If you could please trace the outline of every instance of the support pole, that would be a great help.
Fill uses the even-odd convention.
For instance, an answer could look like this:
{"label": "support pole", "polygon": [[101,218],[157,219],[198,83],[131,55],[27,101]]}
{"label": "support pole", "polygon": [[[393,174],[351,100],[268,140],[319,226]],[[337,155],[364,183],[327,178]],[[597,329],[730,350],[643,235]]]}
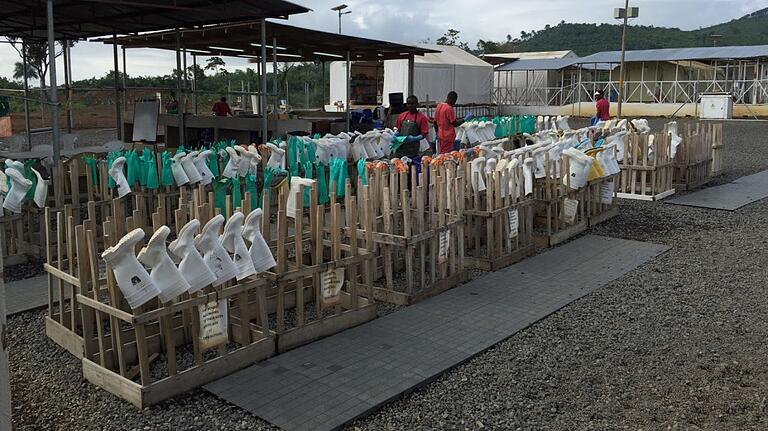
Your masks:
{"label": "support pole", "polygon": [[193,53],[193,68],[192,93],[194,108],[194,114],[198,116],[197,90],[198,92],[197,83],[197,74],[196,76],[197,68],[197,56]]}
{"label": "support pole", "polygon": [[351,96],[351,52],[347,50],[346,63],[346,98],[345,102],[346,112],[346,117],[347,131],[351,131],[351,108],[350,104]]}
{"label": "support pole", "polygon": [[182,74],[180,32],[178,28],[176,28],[176,45],[175,49],[176,55],[176,81],[177,92],[176,97],[178,105],[178,118],[179,140],[179,145],[185,145],[186,141],[185,133],[184,114],[184,99],[182,95]]}
{"label": "support pole", "polygon": [[124,45],[122,48],[122,54],[123,72],[122,77],[123,99],[123,107],[125,113],[128,109],[127,84],[126,86],[127,72],[126,49]]}
{"label": "support pole", "polygon": [[57,88],[55,44],[53,10],[53,0],[47,0],[47,31],[50,74],[50,94],[51,112],[53,159],[54,166],[58,166],[60,159],[60,141],[58,119],[59,108],[58,103]]}
{"label": "support pole", "polygon": [[23,74],[24,96],[24,102],[25,120],[27,143],[29,146],[30,151],[32,146],[31,135],[31,126],[29,104],[28,66],[26,54],[26,42],[22,41],[22,52]]}
{"label": "support pole", "polygon": [[63,50],[64,72],[64,86],[65,102],[66,124],[67,133],[72,133],[71,101],[71,96],[70,79],[71,81],[70,71],[68,66],[69,62],[69,44],[67,40],[63,41],[64,46]]}
{"label": "support pole", "polygon": [[415,66],[415,59],[412,53],[408,58],[408,94],[405,96],[408,97],[414,94],[414,88]]}
{"label": "support pole", "polygon": [[118,52],[116,32],[113,32],[113,41],[114,77],[115,100],[116,120],[117,138],[122,141],[123,137],[122,107],[120,101],[120,93],[121,93],[119,77],[119,67]]}
{"label": "support pole", "polygon": [[277,60],[277,43],[276,38],[273,37],[272,45],[273,49],[273,86],[274,100],[275,112],[277,112],[277,107],[280,105],[279,100],[280,95],[279,94],[279,90]]}
{"label": "support pole", "polygon": [[626,39],[626,35],[628,22],[629,8],[629,0],[625,0],[625,9],[623,26],[622,41],[621,57],[620,64],[620,70],[618,102],[618,106],[617,117],[620,118],[622,117],[622,108],[624,87],[625,75],[625,61]]}
{"label": "support pole", "polygon": [[266,46],[266,20],[262,18],[261,23],[261,90],[261,95],[260,99],[262,119],[262,130],[263,142],[265,145],[268,141],[268,129],[267,106],[267,93],[266,60],[267,55]]}

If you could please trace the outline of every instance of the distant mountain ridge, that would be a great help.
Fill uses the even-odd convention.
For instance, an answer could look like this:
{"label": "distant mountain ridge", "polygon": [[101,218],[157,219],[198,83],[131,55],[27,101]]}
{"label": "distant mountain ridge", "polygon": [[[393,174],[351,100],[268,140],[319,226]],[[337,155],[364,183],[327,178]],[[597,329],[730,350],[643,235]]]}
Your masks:
{"label": "distant mountain ridge", "polygon": [[[768,7],[728,22],[700,29],[687,31],[676,28],[670,28],[650,26],[629,26],[627,34],[627,48],[631,50],[711,46],[715,44],[719,46],[756,45],[768,44]],[[508,37],[506,42],[478,41],[478,49],[483,53],[506,52],[519,52],[572,50],[580,56],[584,56],[603,51],[617,50],[621,49],[621,40],[622,26],[614,24],[591,24],[567,23],[563,21],[555,26],[547,26],[542,31],[522,32],[519,38]]]}

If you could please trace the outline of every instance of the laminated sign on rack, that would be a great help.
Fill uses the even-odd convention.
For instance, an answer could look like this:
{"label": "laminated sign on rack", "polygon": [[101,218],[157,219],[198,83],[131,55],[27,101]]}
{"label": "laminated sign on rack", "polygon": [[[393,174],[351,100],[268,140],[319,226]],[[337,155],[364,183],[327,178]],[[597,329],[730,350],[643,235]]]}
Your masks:
{"label": "laminated sign on rack", "polygon": [[570,199],[564,199],[564,209],[562,217],[563,222],[570,224],[575,223],[579,202],[578,200]]}
{"label": "laminated sign on rack", "polygon": [[446,230],[439,233],[439,244],[438,263],[442,263],[446,262],[448,258],[448,254],[450,243],[450,231]]}
{"label": "laminated sign on rack", "polygon": [[509,233],[509,238],[514,238],[518,236],[519,224],[519,214],[517,208],[509,208],[508,211]]}
{"label": "laminated sign on rack", "polygon": [[340,293],[344,282],[345,268],[330,268],[324,272],[323,272],[321,280],[322,300],[322,304],[324,307],[333,306],[340,304]]}
{"label": "laminated sign on rack", "polygon": [[601,203],[606,205],[610,205],[613,203],[613,199],[615,190],[615,185],[613,180],[606,182],[602,184],[600,192],[601,196]]}
{"label": "laminated sign on rack", "polygon": [[198,306],[199,310],[200,326],[200,348],[204,351],[229,342],[227,327],[228,327],[228,313],[226,300],[212,301]]}

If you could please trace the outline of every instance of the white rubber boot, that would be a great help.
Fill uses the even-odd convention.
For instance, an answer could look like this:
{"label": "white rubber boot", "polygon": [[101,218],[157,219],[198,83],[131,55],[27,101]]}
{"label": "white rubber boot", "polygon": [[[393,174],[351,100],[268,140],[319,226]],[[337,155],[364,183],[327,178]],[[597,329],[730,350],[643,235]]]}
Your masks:
{"label": "white rubber boot", "polygon": [[182,158],[186,156],[186,153],[180,152],[172,157],[172,163],[171,167],[173,176],[177,186],[187,185],[190,181],[190,180],[185,171],[182,164]]}
{"label": "white rubber boot", "polygon": [[475,193],[481,192],[486,190],[486,186],[484,176],[484,166],[487,160],[483,157],[478,157],[470,162],[471,166],[471,182],[473,189]]}
{"label": "white rubber boot", "polygon": [[251,144],[248,148],[248,150],[252,155],[251,163],[249,168],[249,172],[255,176],[258,174],[258,168],[260,163],[262,159],[261,155],[258,150],[257,145]]}
{"label": "white rubber boot", "polygon": [[310,189],[314,183],[315,185],[315,180],[297,177],[292,177],[291,179],[286,210],[286,216],[292,218],[296,219],[296,212],[299,207],[298,202],[299,192],[300,186],[304,186]]}
{"label": "white rubber boot", "polygon": [[545,156],[548,151],[546,148],[539,148],[533,151],[532,155],[534,162],[534,175],[536,179],[538,179],[546,177],[546,168],[545,163],[546,161]]}
{"label": "white rubber boot", "polygon": [[571,128],[568,121],[570,117],[568,116],[558,116],[556,120],[556,123],[559,129],[565,132],[571,131]]}
{"label": "white rubber boot", "polygon": [[238,269],[226,250],[221,244],[219,240],[219,234],[225,222],[224,216],[219,214],[206,223],[202,230],[201,234],[195,238],[195,244],[198,249],[202,253],[204,262],[217,277],[212,286],[218,286],[234,278],[238,275]]}
{"label": "white rubber boot", "polygon": [[616,158],[616,145],[614,142],[603,147],[603,151],[600,153],[602,158],[603,165],[607,168],[609,174],[614,175],[620,173],[621,170],[618,162]]}
{"label": "white rubber boot", "polygon": [[569,159],[569,174],[570,180],[564,178],[563,181],[566,185],[570,182],[570,188],[576,190],[584,187],[587,183],[593,159],[580,151],[575,149],[568,149],[563,152],[563,155]]}
{"label": "white rubber boot", "polygon": [[237,280],[239,281],[257,273],[242,235],[244,217],[243,213],[238,211],[234,213],[226,223],[224,228],[224,232],[220,239],[220,243],[229,253],[233,255],[233,260],[237,268]]}
{"label": "white rubber boot", "polygon": [[261,228],[263,212],[261,208],[257,208],[246,217],[242,233],[244,238],[252,244],[249,249],[249,253],[254,264],[256,271],[260,272],[268,270],[276,266],[276,262],[272,253],[261,232]]}
{"label": "white rubber boot", "polygon": [[23,174],[24,166],[22,162],[9,159],[5,159],[5,165],[6,169],[14,169]]}
{"label": "white rubber boot", "polygon": [[245,177],[250,169],[253,156],[246,148],[240,145],[237,145],[234,147],[240,157],[237,167],[239,177]]}
{"label": "white rubber boot", "polygon": [[537,124],[536,131],[539,132],[543,131],[545,128],[544,117],[542,116],[538,116],[537,119]]}
{"label": "white rubber boot", "polygon": [[238,172],[238,168],[240,157],[237,152],[233,147],[226,147],[225,150],[226,154],[230,157],[221,175],[228,178],[234,178]]}
{"label": "white rubber boot", "polygon": [[189,181],[189,184],[195,184],[201,181],[202,178],[197,168],[194,163],[195,158],[200,153],[196,151],[192,151],[181,158],[181,166]]}
{"label": "white rubber boot", "polygon": [[524,187],[526,197],[527,196],[533,193],[534,171],[534,158],[526,158],[523,163]]}
{"label": "white rubber boot", "polygon": [[44,180],[38,171],[33,168],[32,170],[35,175],[37,179],[37,183],[35,188],[34,197],[34,201],[39,208],[45,208],[47,202],[48,190],[48,181]]}
{"label": "white rubber boot", "polygon": [[642,134],[646,134],[651,132],[651,129],[647,120],[645,119],[633,119],[631,122],[637,132]]}
{"label": "white rubber boot", "polygon": [[270,149],[271,154],[267,164],[268,167],[277,168],[284,168],[285,164],[285,150],[272,143],[268,143],[267,145]]}
{"label": "white rubber boot", "polygon": [[127,234],[115,245],[102,252],[102,257],[112,269],[119,287],[126,300],[132,309],[140,307],[160,294],[160,290],[153,282],[148,272],[139,262],[134,254],[135,245],[144,238],[144,230],[137,228]]}
{"label": "white rubber boot", "polygon": [[670,137],[671,143],[671,150],[670,155],[673,160],[676,156],[678,148],[683,142],[682,138],[678,134],[678,126],[677,122],[673,121],[667,124],[667,131]]}
{"label": "white rubber boot", "polygon": [[487,159],[485,165],[484,170],[486,175],[490,175],[494,173],[496,171],[497,167],[497,159],[493,158],[489,158],[491,159]]}
{"label": "white rubber boot", "polygon": [[7,176],[11,181],[11,186],[3,202],[3,208],[4,208],[14,213],[21,213],[21,209],[23,201],[27,193],[32,186],[32,181],[27,179],[15,168],[7,168],[5,172]]}
{"label": "white rubber boot", "polygon": [[124,173],[124,167],[126,163],[125,157],[119,157],[114,160],[112,166],[108,172],[111,178],[115,181],[118,193],[118,197],[121,198],[132,192],[131,190]]}
{"label": "white rubber boot", "polygon": [[205,185],[210,184],[213,180],[214,176],[207,163],[209,157],[212,152],[211,150],[204,150],[197,155],[193,160],[194,166],[197,170],[200,176],[200,184]]}
{"label": "white rubber boot", "polygon": [[170,243],[169,250],[175,255],[181,259],[179,269],[182,275],[190,285],[189,292],[193,293],[197,292],[216,281],[216,276],[208,267],[205,263],[203,258],[195,246],[194,237],[200,226],[200,221],[195,218],[183,226],[179,232],[176,240]]}
{"label": "white rubber boot", "polygon": [[153,283],[157,286],[160,291],[159,298],[161,302],[168,303],[180,295],[186,292],[190,289],[190,285],[178,269],[169,255],[166,246],[166,241],[171,229],[167,226],[161,226],[153,235],[148,242],[147,246],[141,249],[137,256],[138,261],[151,268],[150,277]]}
{"label": "white rubber boot", "polygon": [[616,157],[618,161],[624,161],[625,146],[625,142],[628,131],[621,131],[616,134],[611,136],[606,139],[606,144],[616,143]]}

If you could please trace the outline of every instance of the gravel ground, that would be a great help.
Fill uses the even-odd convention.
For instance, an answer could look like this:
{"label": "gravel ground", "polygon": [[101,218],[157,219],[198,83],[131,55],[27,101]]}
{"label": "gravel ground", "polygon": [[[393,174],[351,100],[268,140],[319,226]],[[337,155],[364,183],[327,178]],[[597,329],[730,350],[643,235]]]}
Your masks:
{"label": "gravel ground", "polygon": [[[620,216],[592,231],[600,234],[672,245],[673,249],[646,265],[556,313],[424,387],[391,404],[371,416],[351,425],[350,429],[658,429],[765,429],[768,422],[764,413],[768,383],[768,348],[763,346],[768,332],[765,316],[768,294],[762,288],[766,280],[768,229],[762,224],[768,214],[768,200],[731,213],[653,203],[622,201]],[[9,332],[15,429],[26,430],[198,430],[249,430],[272,429],[263,421],[200,390],[142,411],[82,381],[79,362],[44,337],[44,310],[10,316]],[[714,183],[725,182],[768,167],[768,146],[763,145],[765,124],[730,123],[726,126],[727,146],[725,161],[728,173]]]}

